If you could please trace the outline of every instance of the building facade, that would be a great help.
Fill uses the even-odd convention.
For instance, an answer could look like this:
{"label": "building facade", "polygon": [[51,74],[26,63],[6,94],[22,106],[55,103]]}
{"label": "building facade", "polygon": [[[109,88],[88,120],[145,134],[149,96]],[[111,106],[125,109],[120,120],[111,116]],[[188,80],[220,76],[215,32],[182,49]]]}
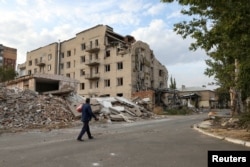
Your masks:
{"label": "building facade", "polygon": [[198,87],[186,87],[183,85],[182,84],[182,88],[178,89],[180,97],[181,97],[182,101],[183,104],[189,106],[187,107],[204,108],[209,108],[209,109],[218,107],[217,106],[217,100],[218,98],[215,92],[215,91],[207,89],[208,88]]}
{"label": "building facade", "polygon": [[123,36],[114,32],[112,28],[106,25],[98,25],[91,28],[78,33],[77,33],[75,37],[65,41],[60,42],[56,42],[29,52],[27,54],[26,63],[18,65],[19,74],[24,75],[29,75],[38,73],[62,75],[71,78],[78,80],[79,84],[77,88],[77,93],[83,96],[89,97],[108,96],[123,96],[129,98],[131,97],[133,92],[144,90],[160,88],[167,88],[168,72],[165,66],[160,63],[155,57],[148,44],[141,41],[137,41],[131,36]]}
{"label": "building facade", "polygon": [[5,46],[1,44],[0,45],[0,67],[7,67],[15,69],[16,67],[17,50],[17,49]]}

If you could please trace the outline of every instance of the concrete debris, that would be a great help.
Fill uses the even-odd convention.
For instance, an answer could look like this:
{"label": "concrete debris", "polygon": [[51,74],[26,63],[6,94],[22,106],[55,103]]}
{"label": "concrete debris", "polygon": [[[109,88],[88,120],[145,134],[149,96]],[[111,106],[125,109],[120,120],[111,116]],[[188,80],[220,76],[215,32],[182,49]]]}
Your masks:
{"label": "concrete debris", "polygon": [[[106,117],[104,118],[110,119],[110,121],[124,121],[129,122],[134,121],[137,119],[145,118],[149,118],[153,116],[153,113],[142,106],[139,105],[139,103],[137,104],[123,97],[107,97],[103,98],[93,98],[98,101],[101,106],[101,108],[100,113]],[[137,98],[136,100],[138,101],[141,99]]]}
{"label": "concrete debris", "polygon": [[67,126],[74,121],[75,117],[68,108],[64,99],[63,98],[51,95],[39,95],[35,92],[30,90],[25,90],[23,91],[15,89],[8,89],[2,86],[0,89],[0,130],[3,130],[15,128],[37,128],[46,127],[57,128]]}
{"label": "concrete debris", "polygon": [[[0,86],[0,130],[6,130],[18,128],[22,129],[37,128],[59,128],[69,126],[71,125],[80,118],[81,114],[76,111],[77,106],[85,102],[85,98],[76,94],[72,92],[65,94],[65,93],[57,95],[47,94],[43,94],[41,95],[36,92],[29,90],[8,89],[4,86]],[[99,118],[101,122],[123,121],[130,122],[135,121],[138,119],[143,119],[152,117],[153,113],[149,109],[144,107],[149,101],[148,99],[144,100],[137,98],[136,101],[131,101],[122,97],[105,97],[101,98],[91,98],[91,106],[93,111]]]}

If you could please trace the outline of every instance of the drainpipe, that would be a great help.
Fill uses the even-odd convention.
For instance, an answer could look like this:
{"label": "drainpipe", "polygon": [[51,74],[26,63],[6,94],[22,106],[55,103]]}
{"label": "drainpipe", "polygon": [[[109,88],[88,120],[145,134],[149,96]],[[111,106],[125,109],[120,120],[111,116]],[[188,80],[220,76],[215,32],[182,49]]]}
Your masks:
{"label": "drainpipe", "polygon": [[60,40],[58,41],[57,54],[57,75],[60,75],[60,55],[61,47]]}

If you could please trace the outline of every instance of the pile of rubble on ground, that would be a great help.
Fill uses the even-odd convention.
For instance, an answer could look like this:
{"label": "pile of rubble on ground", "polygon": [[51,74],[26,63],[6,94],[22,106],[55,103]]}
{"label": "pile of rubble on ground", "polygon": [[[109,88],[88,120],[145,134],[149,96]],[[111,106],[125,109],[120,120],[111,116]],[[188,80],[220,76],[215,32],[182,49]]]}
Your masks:
{"label": "pile of rubble on ground", "polygon": [[[137,119],[143,119],[152,117],[154,114],[151,112],[149,106],[148,108],[149,100],[147,99],[141,99],[137,98],[132,101],[129,100],[123,97],[100,97],[98,98],[91,98],[91,102],[90,102],[93,113],[98,114],[100,119],[101,120],[105,122],[118,121],[124,121],[129,122],[134,121]],[[80,115],[80,113],[77,113],[75,110],[76,107],[81,104],[84,103],[85,99],[75,94],[71,94],[71,95],[66,97],[67,100],[70,104],[75,115],[76,116]]]}
{"label": "pile of rubble on ground", "polygon": [[[56,128],[65,127],[71,125],[74,121],[78,120],[82,113],[78,113],[76,110],[77,105],[84,103],[85,99],[73,93],[66,95],[55,96],[50,94],[46,95],[41,95],[36,92],[29,90],[8,89],[0,85],[0,130],[6,130],[16,128],[24,129],[33,128]],[[146,107],[148,103],[146,100],[137,99],[133,102],[121,97],[109,97],[107,98],[95,98],[91,99],[91,106],[94,113],[99,117],[101,121],[105,122],[116,121],[126,121],[128,122],[133,121],[139,118],[149,118],[154,114]]]}
{"label": "pile of rubble on ground", "polygon": [[8,89],[4,87],[1,87],[0,92],[0,129],[24,128],[28,128],[51,127],[66,126],[74,120],[74,116],[65,104],[65,100],[60,97],[49,95],[38,95],[36,92],[28,90],[21,91],[16,89]]}

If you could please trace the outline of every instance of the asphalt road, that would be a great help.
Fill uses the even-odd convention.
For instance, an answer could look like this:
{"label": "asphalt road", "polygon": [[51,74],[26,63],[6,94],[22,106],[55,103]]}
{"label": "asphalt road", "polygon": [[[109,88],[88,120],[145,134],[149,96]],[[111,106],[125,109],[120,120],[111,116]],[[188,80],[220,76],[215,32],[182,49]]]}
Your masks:
{"label": "asphalt road", "polygon": [[73,128],[56,130],[44,132],[38,131],[33,131],[24,133],[6,134],[1,134],[0,139],[0,167],[91,167],[95,166],[106,167],[193,167],[207,167],[207,150],[249,150],[249,148],[207,136],[196,131],[191,128],[193,124],[198,123],[204,119],[207,115],[201,113],[200,115],[184,116],[172,116],[162,119],[151,120],[135,122],[136,123],[103,124],[95,123],[91,124],[92,135],[96,138],[90,141],[84,135],[84,142],[77,142],[76,138],[80,130],[81,126]]}

